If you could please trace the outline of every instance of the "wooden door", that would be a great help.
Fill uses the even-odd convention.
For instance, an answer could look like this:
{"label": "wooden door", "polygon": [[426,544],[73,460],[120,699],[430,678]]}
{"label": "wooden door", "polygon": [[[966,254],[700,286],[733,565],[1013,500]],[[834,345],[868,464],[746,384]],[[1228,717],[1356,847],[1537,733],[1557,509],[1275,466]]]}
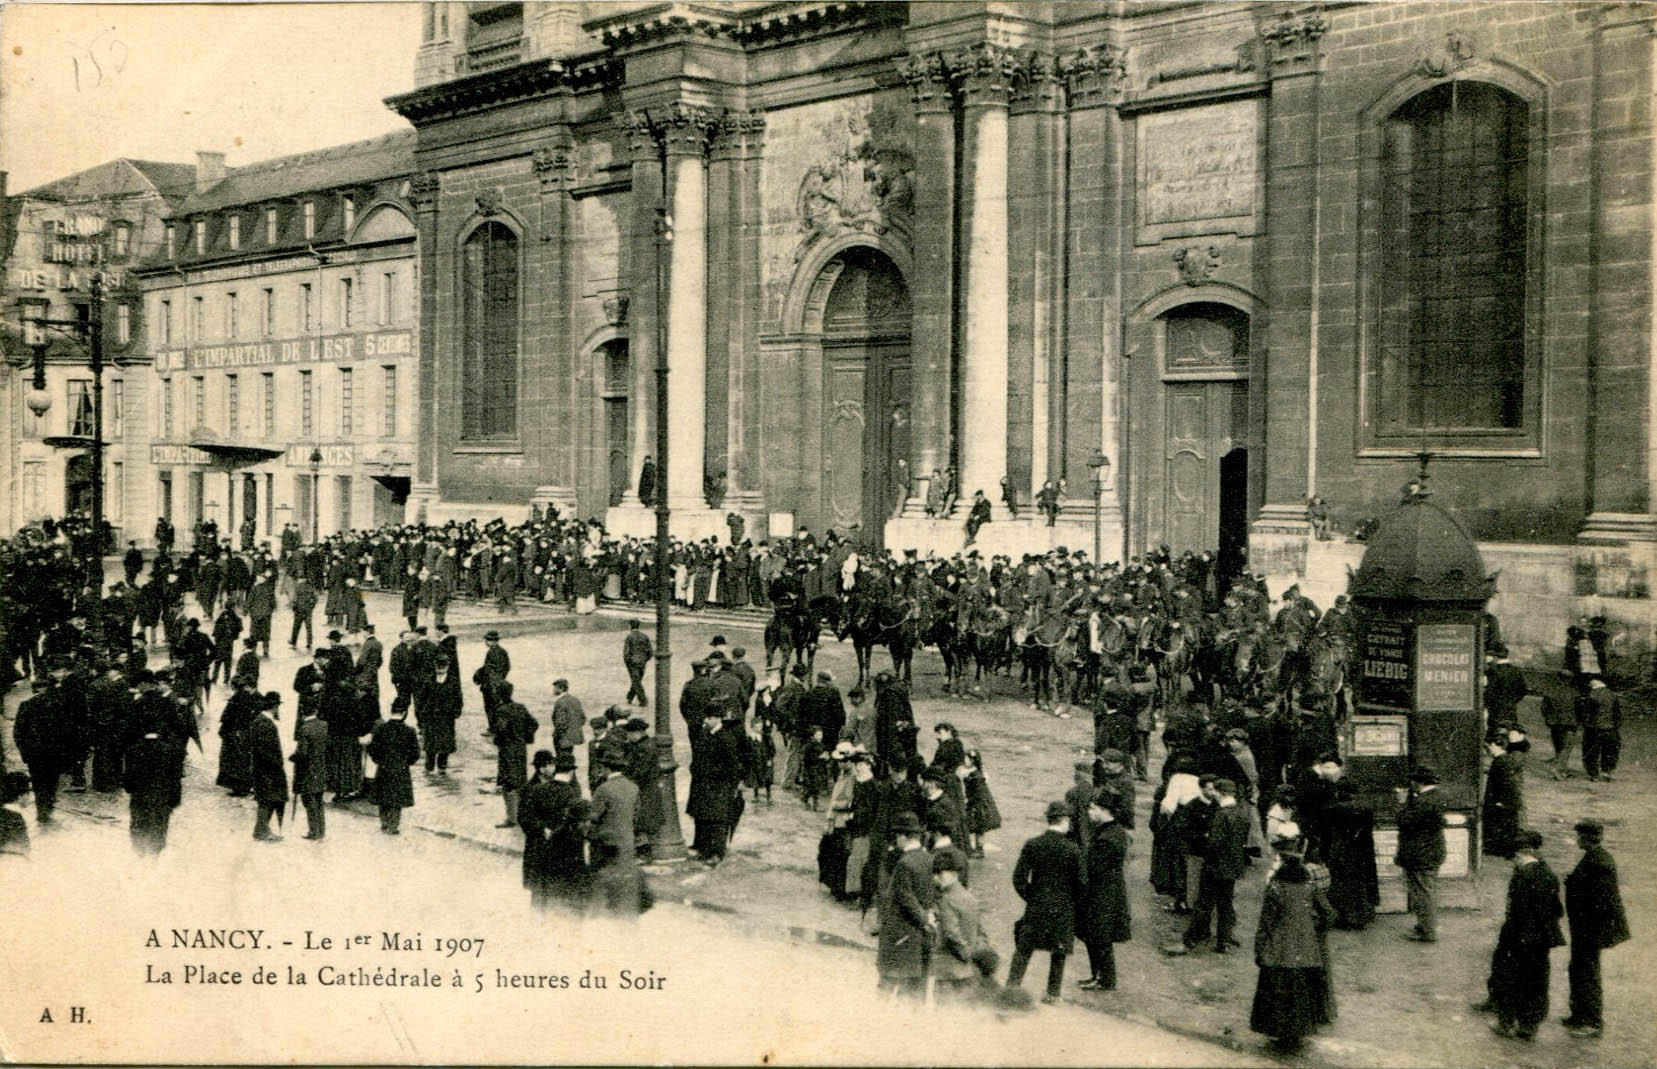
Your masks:
{"label": "wooden door", "polygon": [[1166,443],[1163,479],[1166,526],[1164,539],[1173,553],[1214,551],[1220,548],[1222,511],[1235,511],[1235,487],[1222,501],[1221,459],[1246,441],[1246,382],[1220,381],[1216,382],[1178,382],[1166,384]]}

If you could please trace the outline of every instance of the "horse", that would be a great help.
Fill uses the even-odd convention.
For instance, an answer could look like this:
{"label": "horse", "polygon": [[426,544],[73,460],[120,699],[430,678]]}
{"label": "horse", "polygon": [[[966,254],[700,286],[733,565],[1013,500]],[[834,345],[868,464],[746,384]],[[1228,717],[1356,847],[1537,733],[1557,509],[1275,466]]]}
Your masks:
{"label": "horse", "polygon": [[945,606],[940,606],[933,613],[929,622],[920,631],[920,643],[937,647],[944,664],[945,674],[944,690],[946,694],[958,693],[964,676],[968,652],[967,634],[959,627],[954,613]]}
{"label": "horse", "polygon": [[778,672],[786,678],[791,660],[807,665],[808,673],[813,666],[824,613],[832,614],[837,608],[836,599],[824,596],[804,604],[790,600],[776,602],[772,616],[765,629],[766,663],[768,671],[779,653],[781,657]]}
{"label": "horse", "polygon": [[848,605],[840,638],[850,635],[856,652],[859,685],[865,684],[871,676],[873,649],[884,643],[892,657],[894,674],[909,682],[914,644],[915,607],[908,599],[888,596],[874,599],[853,600]]}
{"label": "horse", "polygon": [[1006,668],[1012,660],[1011,621],[1006,610],[998,605],[986,602],[974,608],[968,626],[969,651],[975,665],[974,690],[980,692],[984,672],[987,667],[992,675]]}

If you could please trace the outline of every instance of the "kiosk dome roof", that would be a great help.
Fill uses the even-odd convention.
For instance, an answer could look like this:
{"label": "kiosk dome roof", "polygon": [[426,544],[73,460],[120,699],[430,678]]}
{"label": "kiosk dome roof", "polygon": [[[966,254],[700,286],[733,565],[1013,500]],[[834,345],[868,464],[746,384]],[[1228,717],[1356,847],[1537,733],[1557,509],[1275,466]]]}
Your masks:
{"label": "kiosk dome roof", "polygon": [[1394,512],[1382,519],[1368,540],[1368,547],[1351,585],[1350,596],[1361,598],[1408,600],[1422,602],[1485,602],[1493,593],[1494,577],[1487,575],[1478,548],[1463,526],[1448,512],[1422,495],[1405,500]]}

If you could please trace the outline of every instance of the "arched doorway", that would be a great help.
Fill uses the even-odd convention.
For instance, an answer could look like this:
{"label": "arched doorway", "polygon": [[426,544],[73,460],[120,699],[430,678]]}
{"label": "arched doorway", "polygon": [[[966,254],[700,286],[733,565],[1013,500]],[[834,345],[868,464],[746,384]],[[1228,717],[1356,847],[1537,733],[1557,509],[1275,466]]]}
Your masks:
{"label": "arched doorway", "polygon": [[1142,484],[1145,545],[1166,544],[1173,553],[1216,551],[1225,571],[1240,568],[1246,552],[1249,502],[1248,481],[1250,320],[1247,313],[1226,303],[1197,301],[1171,307],[1156,320],[1161,382],[1148,385],[1162,396],[1147,398],[1146,428],[1157,447]]}
{"label": "arched doorway", "polygon": [[908,288],[896,265],[879,250],[859,245],[839,253],[825,270],[839,270],[823,307],[824,428],[823,524],[838,531],[856,531],[856,538],[870,549],[882,549],[885,521],[897,511],[910,451],[911,372],[910,355],[911,306]]}

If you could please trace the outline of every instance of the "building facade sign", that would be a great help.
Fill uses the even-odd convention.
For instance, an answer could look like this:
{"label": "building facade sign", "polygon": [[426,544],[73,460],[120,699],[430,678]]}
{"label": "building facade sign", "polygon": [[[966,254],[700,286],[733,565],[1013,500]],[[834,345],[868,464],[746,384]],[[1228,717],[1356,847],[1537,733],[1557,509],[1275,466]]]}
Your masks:
{"label": "building facade sign", "polygon": [[288,467],[310,468],[312,451],[319,453],[322,458],[317,466],[330,468],[354,466],[355,456],[353,445],[348,443],[334,444],[299,443],[289,446],[284,455],[284,462]]}
{"label": "building facade sign", "polygon": [[[72,291],[88,289],[94,272],[90,270],[74,270],[61,266],[55,269],[45,268],[14,268],[6,272],[7,285],[12,289],[35,291],[61,290]],[[95,273],[101,274],[106,292],[122,288],[125,284],[125,272],[115,269],[104,269]]]}
{"label": "building facade sign", "polygon": [[365,333],[356,333],[260,342],[159,350],[155,356],[154,366],[158,373],[192,370],[312,363],[344,363],[393,357],[410,357],[413,352],[413,331],[405,329]]}
{"label": "building facade sign", "polygon": [[1412,676],[1408,625],[1402,621],[1383,619],[1370,620],[1360,637],[1360,671],[1361,687],[1360,700],[1362,704],[1399,709],[1410,709],[1410,691]]}
{"label": "building facade sign", "polygon": [[170,467],[205,464],[209,459],[206,454],[192,446],[180,444],[152,444],[150,448],[150,460],[152,464],[161,467]]}
{"label": "building facade sign", "polygon": [[1417,668],[1416,689],[1416,708],[1424,710],[1463,711],[1475,709],[1475,628],[1470,624],[1421,624],[1417,630],[1416,655]]}
{"label": "building facade sign", "polygon": [[1139,221],[1141,228],[1194,222],[1251,219],[1255,212],[1259,133],[1259,105],[1253,100],[1240,100],[1145,114],[1138,119],[1139,181]]}

